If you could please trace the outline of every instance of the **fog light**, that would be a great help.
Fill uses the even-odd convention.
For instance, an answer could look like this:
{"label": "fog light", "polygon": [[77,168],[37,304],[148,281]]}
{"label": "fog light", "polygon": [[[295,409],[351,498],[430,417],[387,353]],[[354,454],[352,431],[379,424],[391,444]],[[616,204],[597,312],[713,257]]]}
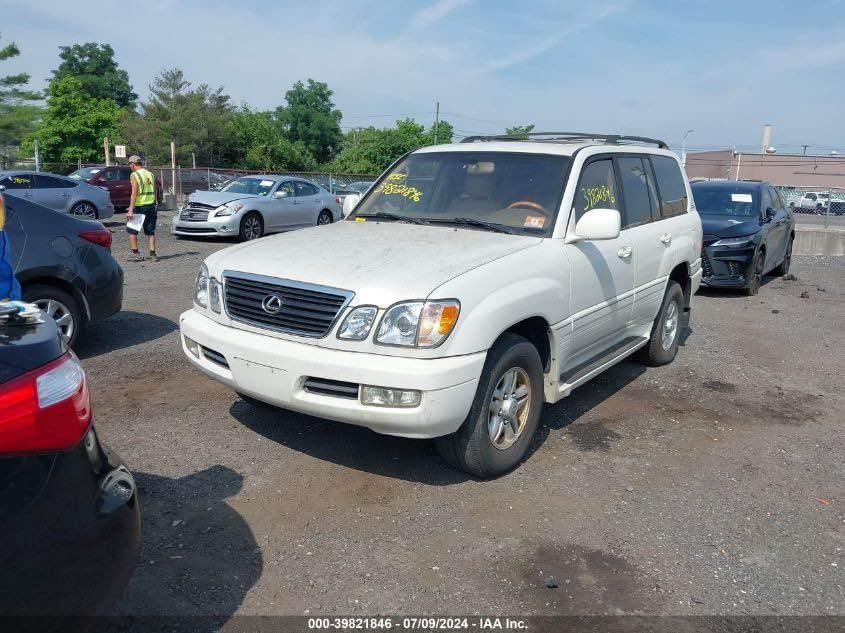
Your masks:
{"label": "fog light", "polygon": [[403,390],[364,385],[361,389],[361,402],[365,405],[387,407],[395,407],[408,408],[420,406],[421,398],[421,392],[414,390]]}
{"label": "fog light", "polygon": [[199,358],[199,345],[196,341],[186,336],[184,338],[186,347],[190,353],[194,355],[195,357]]}

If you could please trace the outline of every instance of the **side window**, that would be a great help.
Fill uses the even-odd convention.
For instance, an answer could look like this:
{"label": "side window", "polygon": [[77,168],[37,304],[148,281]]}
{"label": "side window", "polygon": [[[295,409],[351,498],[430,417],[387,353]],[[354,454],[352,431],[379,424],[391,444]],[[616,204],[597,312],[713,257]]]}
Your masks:
{"label": "side window", "polygon": [[582,217],[584,213],[595,208],[604,208],[619,209],[619,200],[612,160],[609,158],[597,160],[588,164],[583,168],[575,197],[574,208],[576,221]]}
{"label": "side window", "polygon": [[30,175],[23,174],[19,175],[13,175],[3,179],[0,183],[5,186],[8,190],[28,190],[32,188],[33,177]]}
{"label": "side window", "polygon": [[769,208],[775,209],[775,204],[772,198],[771,193],[768,187],[762,187],[760,209],[761,214],[765,217],[766,209]]}
{"label": "side window", "polygon": [[812,193],[808,193],[806,197],[810,200],[812,201],[816,201],[817,197],[816,198],[816,194]]}
{"label": "side window", "polygon": [[297,196],[303,197],[304,196],[309,196],[316,195],[318,192],[316,188],[312,184],[300,181],[296,181],[295,185],[296,185]]}
{"label": "side window", "polygon": [[286,191],[288,193],[288,197],[292,197],[296,195],[294,185],[292,181],[287,181],[280,184],[277,190],[277,193],[282,191]]}
{"label": "side window", "polygon": [[624,212],[623,228],[650,222],[654,218],[659,217],[656,206],[656,196],[654,190],[654,186],[648,163],[639,157],[620,157],[618,160],[625,213]]}
{"label": "side window", "polygon": [[777,210],[785,210],[785,205],[779,191],[774,188],[770,188],[770,192],[774,203],[774,208]]}
{"label": "side window", "polygon": [[44,189],[48,189],[71,188],[76,186],[76,183],[71,181],[42,174],[38,174],[35,178],[35,188]]}
{"label": "side window", "polygon": [[108,181],[110,182],[122,180],[120,170],[117,168],[110,168],[103,171],[102,177],[104,181]]}
{"label": "side window", "polygon": [[687,212],[688,200],[684,179],[677,161],[669,157],[653,155],[650,157],[654,170],[658,189],[661,200],[661,213],[664,218],[680,215]]}
{"label": "side window", "polygon": [[117,175],[116,180],[129,180],[132,172],[128,167],[120,167],[117,171]]}

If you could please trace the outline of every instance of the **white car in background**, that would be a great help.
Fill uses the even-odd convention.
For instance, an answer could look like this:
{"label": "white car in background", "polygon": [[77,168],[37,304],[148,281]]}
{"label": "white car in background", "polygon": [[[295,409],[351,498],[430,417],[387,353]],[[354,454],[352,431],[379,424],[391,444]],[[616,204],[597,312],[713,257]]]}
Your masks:
{"label": "white car in background", "polygon": [[826,210],[830,197],[829,192],[820,192],[806,192],[799,198],[790,204],[794,211],[806,213],[820,213]]}
{"label": "white car in background", "polygon": [[172,234],[179,236],[237,236],[243,241],[250,241],[268,234],[333,223],[341,219],[341,210],[333,195],[312,182],[294,177],[278,175],[240,176],[229,182],[218,191],[197,191],[190,195],[187,204],[173,216]]}
{"label": "white car in background", "polygon": [[546,403],[553,403],[634,352],[649,366],[670,363],[677,353],[693,297],[701,282],[702,226],[679,160],[662,142],[643,138],[569,134],[538,142],[486,137],[459,144],[425,147],[402,157],[366,192],[348,219],[328,227],[308,229],[218,251],[207,258],[197,274],[193,308],[180,316],[181,342],[188,360],[202,371],[241,394],[244,399],[366,427],[381,433],[414,438],[436,438],[441,455],[452,465],[482,478],[512,470],[526,455]]}
{"label": "white car in background", "polygon": [[61,212],[97,220],[111,218],[115,211],[107,189],[56,174],[30,171],[0,171],[0,191],[49,208]]}

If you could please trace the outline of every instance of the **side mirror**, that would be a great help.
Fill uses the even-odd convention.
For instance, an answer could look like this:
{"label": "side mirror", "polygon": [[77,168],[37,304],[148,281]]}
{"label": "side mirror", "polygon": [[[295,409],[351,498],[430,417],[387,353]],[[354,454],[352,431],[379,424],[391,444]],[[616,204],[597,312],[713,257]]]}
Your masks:
{"label": "side mirror", "polygon": [[284,190],[280,190],[282,191],[278,191],[273,195],[274,199],[280,199],[285,198],[289,196],[289,192]]}
{"label": "side mirror", "polygon": [[765,222],[769,222],[773,220],[775,216],[775,212],[771,207],[767,207],[765,211]]}
{"label": "side mirror", "polygon": [[346,217],[353,211],[355,207],[361,199],[362,196],[359,194],[349,194],[344,198],[343,207],[343,216]]}
{"label": "side mirror", "polygon": [[614,239],[619,236],[621,228],[621,216],[619,211],[614,209],[601,208],[598,208],[587,211],[577,222],[575,228],[575,235],[570,238],[568,242],[582,241],[587,240],[603,240]]}

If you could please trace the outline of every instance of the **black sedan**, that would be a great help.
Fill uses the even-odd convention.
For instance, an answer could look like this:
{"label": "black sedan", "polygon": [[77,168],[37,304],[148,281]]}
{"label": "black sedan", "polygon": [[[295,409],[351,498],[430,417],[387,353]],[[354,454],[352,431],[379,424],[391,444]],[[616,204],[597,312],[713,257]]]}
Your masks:
{"label": "black sedan", "polygon": [[[0,611],[3,616],[77,616],[62,623],[60,630],[82,627],[86,620],[105,611],[123,590],[134,567],[140,534],[140,512],[134,479],[117,455],[102,447],[94,430],[86,374],[51,320],[43,320],[37,324],[15,325],[0,323],[0,530]],[[43,621],[38,627],[43,631],[49,628]]]}
{"label": "black sedan", "polygon": [[704,235],[702,256],[703,282],[711,287],[743,289],[747,295],[756,295],[765,274],[785,275],[790,267],[795,230],[794,218],[776,190],[766,182],[728,181],[695,182],[691,185],[696,207],[701,217]]}
{"label": "black sedan", "polygon": [[12,267],[21,285],[24,298],[36,304],[57,322],[63,336],[72,347],[88,322],[109,317],[121,309],[123,288],[123,271],[111,255],[112,234],[99,222],[71,216],[13,196],[3,196],[7,215],[5,229],[10,245]]}

